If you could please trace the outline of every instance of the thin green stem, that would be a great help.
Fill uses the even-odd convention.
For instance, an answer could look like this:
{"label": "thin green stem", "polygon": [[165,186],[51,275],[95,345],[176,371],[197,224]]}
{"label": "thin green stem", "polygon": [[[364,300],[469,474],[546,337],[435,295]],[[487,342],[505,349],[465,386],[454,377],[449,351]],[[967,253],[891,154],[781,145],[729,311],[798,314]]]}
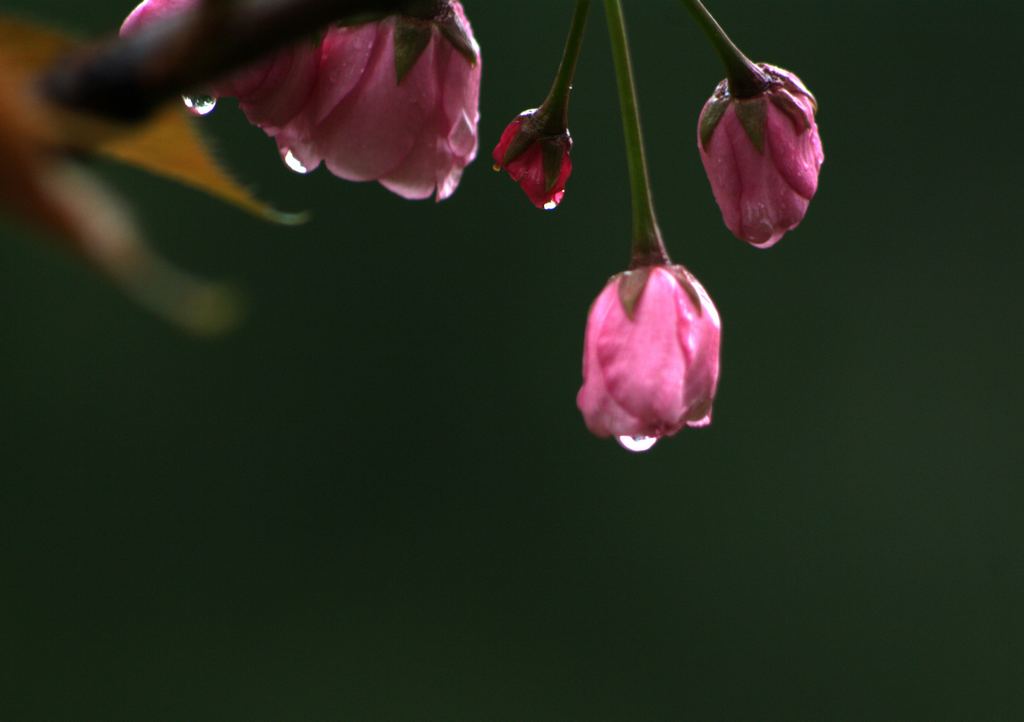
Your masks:
{"label": "thin green stem", "polygon": [[564,131],[568,124],[568,116],[569,98],[582,46],[591,0],[577,0],[562,58],[555,78],[543,106],[550,114],[550,123],[559,126],[556,132]]}
{"label": "thin green stem", "polygon": [[768,87],[768,79],[762,71],[736,46],[700,0],[681,0],[685,5],[706,35],[724,64],[729,84],[730,94],[738,98],[753,97],[762,93]]}
{"label": "thin green stem", "polygon": [[618,88],[627,155],[633,210],[632,257],[631,267],[667,264],[669,259],[662,240],[655,215],[641,129],[637,97],[621,0],[605,0],[605,7]]}

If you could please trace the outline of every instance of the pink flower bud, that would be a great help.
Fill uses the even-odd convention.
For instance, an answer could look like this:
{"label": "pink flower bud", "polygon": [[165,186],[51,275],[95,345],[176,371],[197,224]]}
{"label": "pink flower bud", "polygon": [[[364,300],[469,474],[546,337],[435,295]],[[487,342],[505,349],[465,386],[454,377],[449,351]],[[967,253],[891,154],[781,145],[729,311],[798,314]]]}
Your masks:
{"label": "pink flower bud", "polygon": [[[235,96],[248,119],[277,141],[282,158],[294,170],[305,173],[324,163],[335,176],[354,181],[375,180],[402,197],[418,200],[433,195],[440,201],[454,193],[466,165],[476,157],[481,69],[478,47],[459,1],[448,0],[433,18],[392,15],[382,20],[348,27],[331,26],[318,44],[304,42],[259,61],[214,84],[210,91],[215,96]],[[198,0],[145,0],[128,17],[120,30],[124,35],[163,15],[194,7]]]}
{"label": "pink flower bud", "polygon": [[572,171],[570,152],[572,141],[567,129],[556,135],[546,134],[539,128],[535,128],[531,122],[536,116],[537,108],[523,112],[507,126],[492,154],[496,170],[505,169],[511,178],[519,184],[535,206],[549,210],[556,208],[564,197],[566,183]]}
{"label": "pink flower bud", "polygon": [[678,266],[646,266],[614,276],[590,308],[584,341],[583,384],[577,396],[577,404],[590,431],[599,437],[617,436],[626,447],[674,434],[684,426],[699,427],[709,424],[719,371],[720,322],[717,310],[700,283],[684,267]]}
{"label": "pink flower bud", "polygon": [[777,67],[763,64],[758,66],[767,76],[769,87],[759,95],[743,99],[730,96],[728,81],[722,81],[702,110],[698,128],[698,147],[715,198],[722,212],[725,224],[736,236],[759,248],[768,248],[800,223],[817,188],[819,171],[824,158],[815,117],[817,106],[813,96],[795,75]]}

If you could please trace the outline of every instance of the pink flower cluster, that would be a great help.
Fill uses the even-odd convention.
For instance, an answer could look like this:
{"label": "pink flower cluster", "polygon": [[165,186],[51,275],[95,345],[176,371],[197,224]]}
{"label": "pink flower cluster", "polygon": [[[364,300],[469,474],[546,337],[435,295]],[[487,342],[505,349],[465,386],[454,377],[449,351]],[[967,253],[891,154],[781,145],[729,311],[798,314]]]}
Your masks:
{"label": "pink flower cluster", "polygon": [[[464,169],[476,156],[481,65],[478,48],[460,2],[451,0],[444,21],[456,27],[465,47],[457,47],[434,21],[396,15],[351,27],[331,26],[318,43],[304,42],[277,53],[229,76],[209,90],[215,96],[235,96],[248,119],[275,140],[282,156],[291,169],[307,173],[323,163],[335,176],[354,181],[375,180],[403,198],[420,199],[435,195],[439,201],[454,193]],[[145,0],[125,19],[120,32],[126,35],[162,16],[194,7],[198,0]],[[429,39],[409,68],[396,66],[396,31],[402,23],[413,25],[416,32],[429,34]]]}
{"label": "pink flower cluster", "polygon": [[[479,50],[459,1],[440,0],[424,12],[430,17],[394,14],[372,22],[327,28],[319,41],[301,43],[266,58],[214,84],[211,94],[236,97],[247,118],[274,139],[288,166],[303,173],[323,164],[336,176],[353,181],[375,180],[404,198],[448,197],[456,189],[464,167],[476,156],[480,74]],[[717,310],[701,284],[682,266],[671,264],[655,227],[654,238],[634,237],[633,268],[612,278],[590,308],[584,342],[583,381],[576,402],[590,431],[600,437],[613,436],[629,449],[642,450],[684,428],[709,425],[719,377],[721,324]],[[790,72],[767,64],[755,66],[739,53],[749,76],[732,75],[738,94],[732,94],[729,79],[721,82],[702,110],[698,125],[699,153],[727,228],[757,248],[770,247],[803,219],[817,186],[824,155],[815,119],[817,102],[800,80]],[[566,126],[569,76],[560,76],[543,106],[520,114],[505,129],[493,153],[496,169],[505,169],[538,208],[555,208],[561,201],[572,169],[570,136]],[[125,21],[121,33],[130,33],[162,15],[193,8],[199,0],[144,0]]]}

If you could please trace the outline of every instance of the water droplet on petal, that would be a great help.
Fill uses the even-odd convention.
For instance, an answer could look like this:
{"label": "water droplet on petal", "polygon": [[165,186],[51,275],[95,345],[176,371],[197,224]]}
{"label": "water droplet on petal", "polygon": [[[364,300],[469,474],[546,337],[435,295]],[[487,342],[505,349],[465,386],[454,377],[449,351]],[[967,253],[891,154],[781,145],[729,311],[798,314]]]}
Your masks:
{"label": "water droplet on petal", "polygon": [[297,173],[302,174],[308,173],[308,169],[293,153],[290,149],[284,149],[282,157],[284,162],[289,169]]}
{"label": "water droplet on petal", "polygon": [[555,192],[543,206],[543,210],[555,210],[561,203],[565,194],[565,189]]}
{"label": "water droplet on petal", "polygon": [[473,155],[477,146],[476,124],[472,122],[468,115],[464,111],[456,121],[449,133],[448,140],[452,153],[458,156],[465,157]]}
{"label": "water droplet on petal", "polygon": [[215,109],[217,101],[214,97],[207,95],[183,95],[182,99],[185,106],[191,114],[198,116],[203,116],[208,114]]}
{"label": "water droplet on petal", "polygon": [[629,451],[638,453],[650,450],[658,442],[658,437],[638,436],[630,436],[618,436],[616,439],[620,446]]}

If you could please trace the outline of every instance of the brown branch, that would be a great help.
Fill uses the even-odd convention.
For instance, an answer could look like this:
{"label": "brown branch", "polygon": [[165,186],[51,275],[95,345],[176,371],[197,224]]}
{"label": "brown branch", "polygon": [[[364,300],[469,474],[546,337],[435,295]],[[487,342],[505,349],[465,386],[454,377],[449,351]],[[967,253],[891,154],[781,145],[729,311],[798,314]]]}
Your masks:
{"label": "brown branch", "polygon": [[365,13],[372,14],[399,10],[407,3],[399,0],[207,0],[207,6],[148,25],[128,38],[116,38],[81,50],[62,60],[43,75],[41,81],[44,94],[63,106],[125,121],[139,121],[169,98],[207,85],[225,74],[273,50],[314,34],[332,22]]}

